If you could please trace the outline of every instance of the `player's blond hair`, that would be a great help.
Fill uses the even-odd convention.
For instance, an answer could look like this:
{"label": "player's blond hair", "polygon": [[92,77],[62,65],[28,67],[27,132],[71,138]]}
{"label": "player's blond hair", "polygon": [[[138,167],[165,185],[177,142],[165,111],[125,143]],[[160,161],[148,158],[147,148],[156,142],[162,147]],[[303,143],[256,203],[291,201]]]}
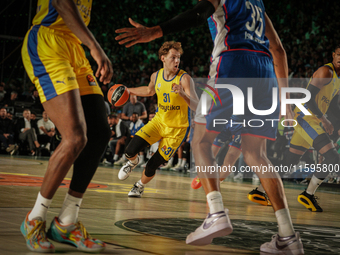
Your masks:
{"label": "player's blond hair", "polygon": [[174,49],[178,51],[181,55],[183,54],[183,50],[180,42],[171,41],[167,41],[166,43],[165,41],[159,50],[158,55],[159,53],[159,59],[161,59],[161,56],[166,55],[167,55],[170,50],[170,49]]}

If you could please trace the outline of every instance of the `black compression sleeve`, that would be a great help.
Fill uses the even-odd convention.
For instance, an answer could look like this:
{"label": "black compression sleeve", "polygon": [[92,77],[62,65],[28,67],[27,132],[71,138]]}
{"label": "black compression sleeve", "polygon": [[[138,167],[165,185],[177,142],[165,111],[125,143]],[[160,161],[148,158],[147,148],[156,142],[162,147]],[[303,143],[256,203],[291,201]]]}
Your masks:
{"label": "black compression sleeve", "polygon": [[320,118],[324,115],[323,114],[318,107],[318,106],[315,99],[317,94],[319,93],[320,89],[317,87],[311,84],[310,84],[307,89],[309,90],[311,94],[311,98],[306,104],[308,107],[317,118]]}
{"label": "black compression sleeve", "polygon": [[204,23],[215,11],[215,7],[211,2],[206,0],[202,0],[192,9],[178,15],[170,20],[160,24],[163,34],[163,36],[173,33],[180,32],[190,28],[198,26]]}

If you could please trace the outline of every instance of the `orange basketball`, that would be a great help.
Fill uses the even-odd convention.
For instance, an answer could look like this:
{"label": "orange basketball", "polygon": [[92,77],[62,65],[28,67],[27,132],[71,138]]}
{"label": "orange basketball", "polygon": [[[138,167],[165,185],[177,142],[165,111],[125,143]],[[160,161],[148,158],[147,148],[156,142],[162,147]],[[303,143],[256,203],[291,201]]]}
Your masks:
{"label": "orange basketball", "polygon": [[107,95],[108,99],[109,102],[116,107],[121,107],[125,105],[129,99],[130,93],[127,87],[121,84],[116,84],[110,88]]}

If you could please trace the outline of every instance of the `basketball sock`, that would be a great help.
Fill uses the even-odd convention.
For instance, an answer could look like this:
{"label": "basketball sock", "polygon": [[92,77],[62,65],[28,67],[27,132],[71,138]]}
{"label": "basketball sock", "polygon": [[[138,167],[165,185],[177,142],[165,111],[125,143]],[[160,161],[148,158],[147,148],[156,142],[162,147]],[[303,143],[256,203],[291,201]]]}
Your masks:
{"label": "basketball sock", "polygon": [[295,232],[293,227],[289,211],[287,208],[282,208],[284,209],[277,210],[275,213],[275,215],[277,219],[279,231],[279,236],[281,237],[285,237],[294,235]]}
{"label": "basketball sock", "polygon": [[137,164],[139,162],[138,159],[138,154],[136,158],[132,160],[133,159],[129,159],[130,162],[134,164]]}
{"label": "basketball sock", "polygon": [[59,214],[58,218],[59,222],[63,225],[68,225],[72,223],[76,223],[78,218],[78,215],[80,207],[82,200],[82,198],[78,198],[70,195],[67,193],[64,200],[63,205]]}
{"label": "basketball sock", "polygon": [[220,192],[216,191],[212,191],[206,195],[210,211],[210,214],[216,213],[217,212],[224,211],[224,207],[222,199],[222,196]]}
{"label": "basketball sock", "polygon": [[177,165],[180,166],[181,166],[182,162],[182,158],[178,158],[178,160]]}
{"label": "basketball sock", "polygon": [[187,162],[186,158],[183,158],[182,160],[181,167],[185,167],[186,162]]}
{"label": "basketball sock", "polygon": [[319,185],[324,181],[318,178],[314,176],[316,175],[313,175],[309,184],[306,190],[306,192],[310,195],[314,195],[314,194],[319,186]]}
{"label": "basketball sock", "polygon": [[114,155],[113,160],[116,160],[114,161],[118,160],[119,155],[115,154]]}
{"label": "basketball sock", "polygon": [[266,193],[261,183],[257,189],[257,190],[261,192]]}
{"label": "basketball sock", "polygon": [[145,186],[145,184],[143,184],[141,178],[137,183],[141,186]]}
{"label": "basketball sock", "polygon": [[52,201],[52,199],[47,199],[42,196],[39,191],[37,198],[37,199],[33,208],[31,212],[28,217],[28,221],[29,219],[30,221],[35,218],[41,217],[43,222],[46,220],[47,212],[47,211]]}

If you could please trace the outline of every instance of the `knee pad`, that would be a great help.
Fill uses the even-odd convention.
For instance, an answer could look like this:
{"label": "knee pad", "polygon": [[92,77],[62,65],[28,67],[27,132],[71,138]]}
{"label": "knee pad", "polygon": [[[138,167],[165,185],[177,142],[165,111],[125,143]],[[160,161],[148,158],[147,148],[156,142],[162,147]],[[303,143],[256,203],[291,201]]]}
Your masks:
{"label": "knee pad", "polygon": [[156,169],[162,164],[166,163],[167,162],[160,154],[158,150],[150,159],[147,163],[146,167],[145,168],[145,175],[148,177],[153,177],[151,176],[155,175]]}
{"label": "knee pad", "polygon": [[125,150],[125,155],[128,159],[133,157],[139,153],[139,152],[143,150],[148,146],[150,145],[147,141],[140,137],[136,135],[135,135],[131,141],[129,143]]}

